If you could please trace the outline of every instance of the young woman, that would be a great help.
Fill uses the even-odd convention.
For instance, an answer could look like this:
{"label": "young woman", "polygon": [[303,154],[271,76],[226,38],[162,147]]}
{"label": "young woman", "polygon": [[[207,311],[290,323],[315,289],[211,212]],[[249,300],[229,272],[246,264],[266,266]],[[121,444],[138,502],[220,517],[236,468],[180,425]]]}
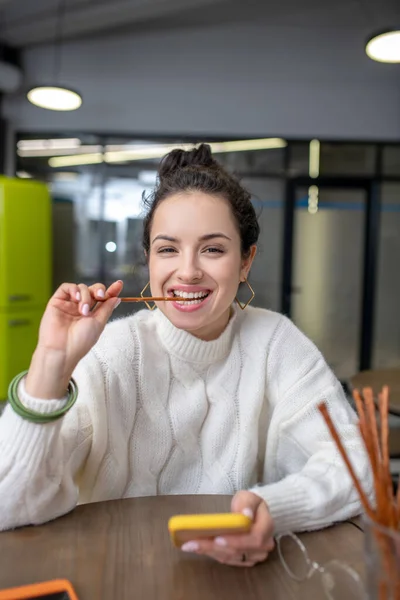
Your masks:
{"label": "young woman", "polygon": [[[45,522],[69,511],[78,503],[157,494],[233,494],[232,510],[251,515],[253,522],[251,533],[207,541],[192,540],[182,549],[202,553],[228,564],[250,566],[266,558],[277,532],[317,529],[361,512],[358,497],[316,405],[324,399],[368,492],[372,490],[370,471],[353,414],[339,383],[316,348],[284,315],[249,306],[243,310],[234,302],[241,281],[246,283],[255,254],[259,228],[249,193],[214,160],[207,145],[189,152],[174,150],[160,164],[158,185],[148,203],[148,212],[144,222],[143,244],[149,267],[151,293],[155,296],[175,296],[176,302],[159,302],[156,311],[145,310],[105,325],[118,303],[123,284],[119,280],[106,289],[103,285],[63,284],[49,301],[41,323],[39,339],[27,376],[16,380],[14,393],[28,413],[19,414],[8,404],[0,421],[0,529]],[[80,392],[76,403],[69,410],[72,385],[72,375]]]}

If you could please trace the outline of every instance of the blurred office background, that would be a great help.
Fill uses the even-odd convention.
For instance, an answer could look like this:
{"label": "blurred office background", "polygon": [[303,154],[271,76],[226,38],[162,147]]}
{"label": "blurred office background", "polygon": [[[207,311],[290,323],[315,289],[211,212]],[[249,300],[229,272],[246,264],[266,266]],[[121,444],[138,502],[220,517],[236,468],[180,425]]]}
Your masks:
{"label": "blurred office background", "polygon": [[[126,295],[137,295],[148,280],[141,244],[142,194],[153,189],[158,161],[171,145],[214,142],[218,159],[240,176],[252,193],[262,229],[258,256],[249,280],[256,291],[256,305],[284,312],[315,341],[342,382],[362,368],[400,367],[400,279],[398,275],[400,251],[400,65],[375,62],[365,54],[365,42],[374,32],[400,24],[400,4],[389,0],[282,0],[278,1],[252,0],[70,0],[59,3],[55,0],[0,0],[0,62],[1,116],[0,172],[21,178],[33,178],[48,184],[53,206],[53,288],[66,279],[81,282],[124,280]],[[31,86],[61,83],[79,92],[84,102],[77,111],[59,112],[36,107],[27,100],[26,93]],[[119,315],[136,307],[122,306]]]}

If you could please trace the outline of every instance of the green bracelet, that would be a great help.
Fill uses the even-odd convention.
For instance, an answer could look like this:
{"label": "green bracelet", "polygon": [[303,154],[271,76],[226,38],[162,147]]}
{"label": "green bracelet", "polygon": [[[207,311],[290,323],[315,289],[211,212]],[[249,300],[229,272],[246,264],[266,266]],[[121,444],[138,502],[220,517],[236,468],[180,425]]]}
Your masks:
{"label": "green bracelet", "polygon": [[24,371],[17,375],[11,382],[8,389],[8,400],[14,411],[23,418],[29,421],[40,424],[48,423],[56,420],[63,416],[73,405],[76,401],[78,396],[78,386],[72,377],[68,386],[68,400],[66,404],[63,408],[48,414],[43,414],[30,410],[21,403],[17,393],[19,383],[28,372],[29,371]]}

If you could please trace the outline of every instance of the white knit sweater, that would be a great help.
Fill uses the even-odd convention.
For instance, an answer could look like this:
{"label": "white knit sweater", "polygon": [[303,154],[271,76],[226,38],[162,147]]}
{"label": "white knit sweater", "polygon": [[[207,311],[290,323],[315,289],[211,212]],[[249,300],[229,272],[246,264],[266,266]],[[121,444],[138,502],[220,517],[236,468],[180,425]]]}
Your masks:
{"label": "white knit sweater", "polygon": [[[363,446],[357,431],[355,416],[344,396],[340,385],[313,344],[285,317],[264,309],[248,308],[242,312],[236,309],[226,329],[216,341],[204,342],[174,327],[160,311],[144,311],[109,324],[95,347],[79,364],[74,375],[79,387],[79,400],[64,418],[48,424],[39,425],[23,420],[8,405],[0,419],[0,530],[27,524],[39,524],[70,511],[77,503],[158,494],[233,494],[239,490],[250,489],[267,501],[277,532],[318,528],[360,513],[360,504],[347,472],[316,406],[324,398],[352,458],[356,469],[368,493],[372,491],[372,482]],[[22,382],[18,393],[25,405],[43,414],[62,407],[64,400],[42,400],[27,396]]]}

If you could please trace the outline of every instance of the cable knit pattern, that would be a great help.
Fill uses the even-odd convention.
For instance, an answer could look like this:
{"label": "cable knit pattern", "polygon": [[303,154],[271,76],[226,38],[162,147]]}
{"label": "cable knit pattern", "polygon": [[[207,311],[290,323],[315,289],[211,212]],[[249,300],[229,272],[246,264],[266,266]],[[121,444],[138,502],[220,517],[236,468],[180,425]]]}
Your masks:
{"label": "cable knit pattern", "polygon": [[[55,422],[39,425],[24,421],[7,406],[0,420],[0,529],[45,522],[70,510],[78,503],[157,494],[233,494],[238,490],[249,489],[267,501],[277,532],[318,528],[361,512],[358,498],[317,408],[318,402],[325,399],[334,420],[351,453],[354,465],[368,493],[372,493],[372,481],[363,447],[357,430],[355,416],[344,396],[341,387],[315,347],[286,317],[266,310],[249,307],[243,312],[234,307],[229,325],[216,341],[205,342],[174,326],[160,311],[143,311],[109,324],[94,348],[79,364],[74,374],[79,388],[79,399],[66,416]],[[21,381],[19,392],[22,403],[36,411],[47,412],[61,406],[66,399],[45,400],[29,397]]]}

